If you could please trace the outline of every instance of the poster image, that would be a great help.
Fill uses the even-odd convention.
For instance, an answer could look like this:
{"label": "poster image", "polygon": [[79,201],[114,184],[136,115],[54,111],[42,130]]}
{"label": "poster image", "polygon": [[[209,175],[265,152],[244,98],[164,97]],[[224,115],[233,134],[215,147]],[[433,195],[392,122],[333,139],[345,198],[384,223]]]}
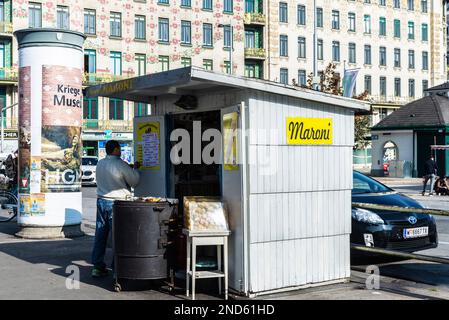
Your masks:
{"label": "poster image", "polygon": [[146,170],[160,170],[160,122],[143,122],[137,124],[137,153],[136,157],[137,161],[141,164],[141,169]]}
{"label": "poster image", "polygon": [[20,85],[19,90],[19,147],[20,149],[18,162],[19,170],[19,192],[24,193],[29,193],[30,189],[30,160],[31,138],[31,67],[23,67],[19,69],[19,81]]}
{"label": "poster image", "polygon": [[81,127],[53,126],[42,126],[41,165],[41,192],[81,192],[80,165],[81,167],[82,147],[80,137],[81,131]]}
{"label": "poster image", "polygon": [[41,157],[33,157],[35,156],[31,157],[31,161],[30,182],[30,193],[39,193],[41,189]]}
{"label": "poster image", "polygon": [[237,148],[237,140],[238,118],[238,114],[235,112],[234,112],[223,115],[223,132],[224,130],[223,142],[224,170],[231,171],[239,169],[238,161]]}
{"label": "poster image", "polygon": [[41,216],[45,215],[45,194],[21,194],[20,197],[19,214],[22,216]]}
{"label": "poster image", "polygon": [[42,122],[43,126],[51,125],[60,126],[82,126],[82,101],[81,76],[82,70],[63,66],[45,65],[42,68]]}

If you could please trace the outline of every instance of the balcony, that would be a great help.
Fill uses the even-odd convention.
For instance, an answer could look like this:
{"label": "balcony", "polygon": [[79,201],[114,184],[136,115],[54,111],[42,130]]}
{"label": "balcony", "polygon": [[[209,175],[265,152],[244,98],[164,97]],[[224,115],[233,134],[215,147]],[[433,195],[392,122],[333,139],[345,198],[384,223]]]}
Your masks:
{"label": "balcony", "polygon": [[12,22],[0,21],[0,34],[7,34],[12,36],[13,32],[13,26]]}
{"label": "balcony", "polygon": [[256,12],[248,12],[250,13],[245,13],[244,18],[244,24],[251,25],[251,24],[264,25],[266,24],[266,18],[265,14]]}
{"label": "balcony", "polygon": [[410,97],[384,96],[370,96],[370,102],[374,104],[381,103],[383,103],[395,105],[404,105],[409,103],[415,100],[419,99],[419,97]]}
{"label": "balcony", "polygon": [[0,68],[0,82],[18,82],[18,69],[15,67],[8,67],[4,68]]}
{"label": "balcony", "polygon": [[106,83],[119,80],[122,80],[128,77],[121,75],[115,75],[108,73],[83,73],[83,81],[82,79],[83,86],[89,86]]}
{"label": "balcony", "polygon": [[109,130],[121,132],[133,132],[133,120],[107,120],[87,119],[83,119],[83,130],[91,130],[100,131]]}
{"label": "balcony", "polygon": [[266,52],[264,48],[245,48],[245,58],[248,59],[257,59],[264,60],[266,57]]}

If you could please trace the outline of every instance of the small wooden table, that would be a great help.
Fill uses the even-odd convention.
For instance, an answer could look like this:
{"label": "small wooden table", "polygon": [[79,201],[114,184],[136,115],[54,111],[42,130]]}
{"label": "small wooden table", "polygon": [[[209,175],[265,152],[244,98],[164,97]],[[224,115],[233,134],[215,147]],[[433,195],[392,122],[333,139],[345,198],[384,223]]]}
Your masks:
{"label": "small wooden table", "polygon": [[[192,277],[192,300],[195,300],[195,283],[196,279],[214,278],[218,278],[219,290],[219,294],[221,294],[221,281],[223,277],[224,279],[225,299],[228,300],[228,236],[230,235],[230,231],[209,232],[201,232],[191,231],[187,229],[183,229],[183,234],[187,235],[187,259],[186,282],[186,296],[189,297],[190,281],[190,277]],[[196,271],[196,246],[217,246],[217,262],[218,266],[217,270],[211,271]],[[223,271],[221,266],[222,262],[221,246],[223,246],[224,269]]]}

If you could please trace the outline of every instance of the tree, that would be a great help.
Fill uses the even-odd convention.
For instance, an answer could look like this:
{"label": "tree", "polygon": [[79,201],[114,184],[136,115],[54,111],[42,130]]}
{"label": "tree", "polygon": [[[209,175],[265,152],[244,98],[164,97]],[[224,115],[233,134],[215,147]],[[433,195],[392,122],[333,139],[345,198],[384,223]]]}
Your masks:
{"label": "tree", "polygon": [[[340,75],[336,71],[336,64],[331,62],[326,67],[324,71],[321,75],[318,90],[327,93],[342,96],[343,94],[342,88],[340,85],[341,79]],[[354,142],[355,148],[359,150],[365,148],[369,145],[369,141],[364,138],[370,133],[371,119],[369,115],[358,115],[356,114],[354,118]],[[309,89],[313,89],[313,73],[309,73],[305,87]],[[352,98],[365,101],[369,101],[369,93],[365,91],[361,94]],[[297,86],[296,81],[292,83]]]}

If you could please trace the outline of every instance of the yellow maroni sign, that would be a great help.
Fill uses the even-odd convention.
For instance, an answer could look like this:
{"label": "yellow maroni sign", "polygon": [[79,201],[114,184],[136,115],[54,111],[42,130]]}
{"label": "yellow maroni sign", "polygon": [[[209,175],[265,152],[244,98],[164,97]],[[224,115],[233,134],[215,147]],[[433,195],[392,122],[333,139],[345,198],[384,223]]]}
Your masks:
{"label": "yellow maroni sign", "polygon": [[287,144],[292,145],[305,145],[328,144],[333,144],[333,135],[332,118],[314,118],[292,117],[286,117],[286,124]]}

